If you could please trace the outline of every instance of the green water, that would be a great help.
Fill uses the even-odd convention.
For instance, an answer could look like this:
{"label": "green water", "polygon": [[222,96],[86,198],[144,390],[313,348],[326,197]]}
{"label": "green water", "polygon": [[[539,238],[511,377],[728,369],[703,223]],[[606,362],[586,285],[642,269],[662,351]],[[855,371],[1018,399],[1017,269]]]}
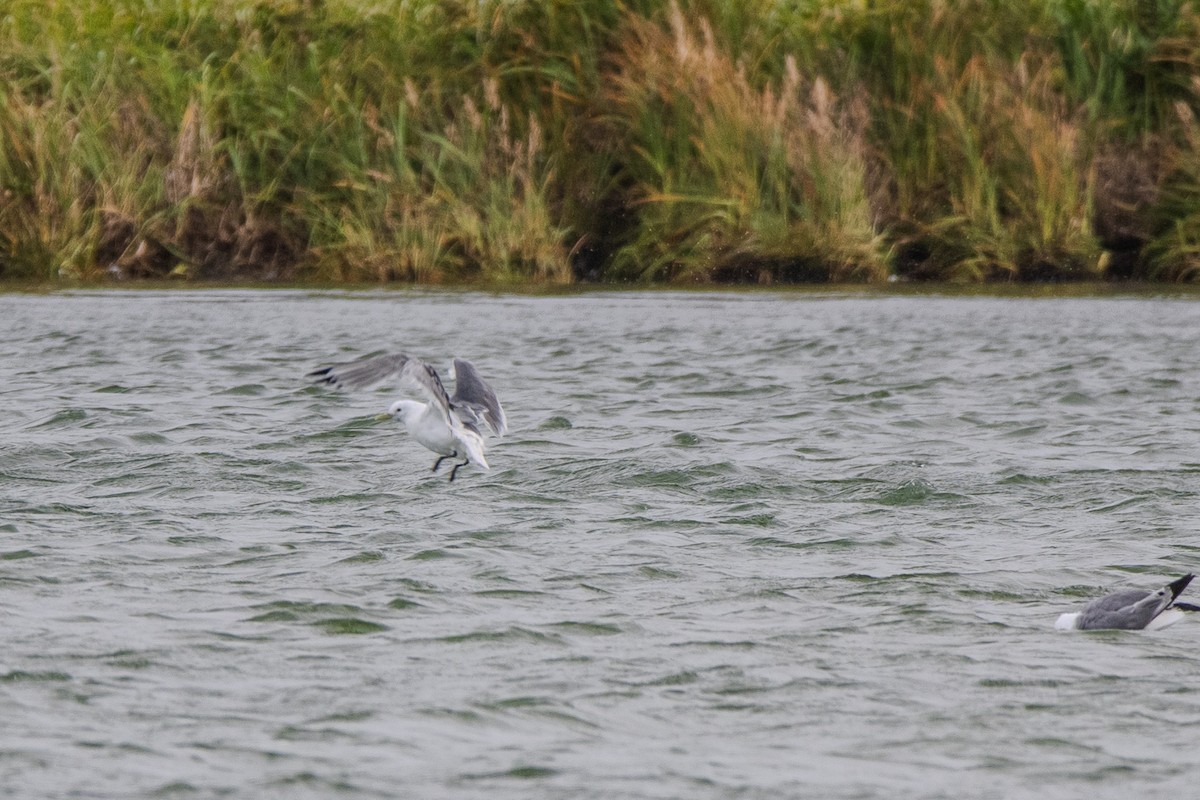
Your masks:
{"label": "green water", "polygon": [[[0,296],[3,433],[0,469],[0,794],[13,797],[462,798],[952,798],[1188,796],[1200,772],[1186,729],[1200,716],[1200,619],[1154,633],[1056,633],[1054,618],[1119,585],[1155,587],[1200,565],[1200,388],[1195,341],[1200,307],[1193,299],[900,297],[599,293],[574,297],[213,291]],[[502,397],[512,431],[489,449],[490,473],[465,467],[452,485],[397,425],[373,421],[396,389],[343,394],[305,385],[303,373],[324,363],[400,348],[443,368],[455,354],[472,359]]]}

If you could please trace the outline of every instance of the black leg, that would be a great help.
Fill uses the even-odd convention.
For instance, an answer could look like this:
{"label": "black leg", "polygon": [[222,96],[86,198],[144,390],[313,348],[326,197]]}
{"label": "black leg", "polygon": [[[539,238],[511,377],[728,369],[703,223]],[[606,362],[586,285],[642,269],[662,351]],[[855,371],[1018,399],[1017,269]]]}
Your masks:
{"label": "black leg", "polygon": [[443,461],[451,456],[440,456],[435,462],[433,466],[431,471],[436,473],[440,466]]}
{"label": "black leg", "polygon": [[464,460],[464,461],[455,465],[452,470],[450,474],[450,481],[453,481],[459,468],[468,464],[470,460]]}

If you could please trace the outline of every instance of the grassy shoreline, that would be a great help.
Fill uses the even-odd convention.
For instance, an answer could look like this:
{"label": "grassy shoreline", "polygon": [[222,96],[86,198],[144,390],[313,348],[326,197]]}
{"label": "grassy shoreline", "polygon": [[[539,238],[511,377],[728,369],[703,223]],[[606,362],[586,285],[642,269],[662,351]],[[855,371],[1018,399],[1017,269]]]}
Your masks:
{"label": "grassy shoreline", "polygon": [[393,282],[517,289],[579,282],[688,284],[880,283],[893,278],[970,283],[1120,280],[1194,282],[1200,270],[1200,7],[1184,0],[896,0],[790,3],[779,0],[480,1],[328,0],[174,0],[162,3],[10,0],[0,23],[0,281],[101,282],[117,278],[331,285]]}
{"label": "grassy shoreline", "polygon": [[407,282],[329,283],[270,281],[211,281],[147,278],[123,282],[103,281],[0,281],[0,295],[143,294],[277,292],[344,297],[489,295],[494,296],[563,298],[657,294],[737,297],[790,297],[808,299],[871,298],[883,300],[899,298],[965,298],[1022,300],[1167,299],[1191,301],[1200,300],[1200,282],[1102,281],[1043,282],[950,282],[927,280],[896,283],[788,283],[758,284],[609,282],[531,283],[498,287],[494,284],[470,282],[431,285]]}

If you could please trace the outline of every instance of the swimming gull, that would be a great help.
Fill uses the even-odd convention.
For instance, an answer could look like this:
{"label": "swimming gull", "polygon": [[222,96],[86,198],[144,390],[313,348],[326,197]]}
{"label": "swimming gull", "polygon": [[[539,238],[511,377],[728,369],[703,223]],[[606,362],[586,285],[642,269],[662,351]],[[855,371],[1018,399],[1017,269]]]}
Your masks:
{"label": "swimming gull", "polygon": [[1188,574],[1153,592],[1135,589],[1124,590],[1090,601],[1081,612],[1061,614],[1054,627],[1061,630],[1095,630],[1099,629],[1152,630],[1161,629],[1182,619],[1185,611],[1200,611],[1200,606],[1175,602],[1177,598],[1194,578],[1194,574]]}
{"label": "swimming gull", "polygon": [[504,410],[494,392],[471,362],[456,357],[453,362],[455,393],[449,396],[436,370],[419,359],[402,353],[393,353],[320,368],[307,375],[317,382],[350,389],[366,387],[398,376],[400,386],[425,400],[400,399],[378,418],[392,418],[403,422],[409,433],[416,441],[439,455],[432,468],[435,473],[446,459],[463,459],[451,468],[449,480],[453,482],[459,469],[469,463],[490,470],[485,457],[484,432],[489,431],[499,437],[508,430]]}

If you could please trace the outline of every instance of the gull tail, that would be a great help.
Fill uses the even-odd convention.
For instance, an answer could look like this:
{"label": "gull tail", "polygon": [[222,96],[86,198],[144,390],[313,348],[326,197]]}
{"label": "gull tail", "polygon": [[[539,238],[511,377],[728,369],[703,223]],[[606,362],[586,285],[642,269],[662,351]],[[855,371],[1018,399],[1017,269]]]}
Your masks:
{"label": "gull tail", "polygon": [[1055,626],[1056,630],[1074,630],[1077,626],[1077,621],[1080,615],[1079,613],[1063,613],[1057,620]]}
{"label": "gull tail", "polygon": [[462,456],[471,463],[485,470],[491,470],[484,456],[484,444],[481,436],[464,427],[459,430],[458,442],[462,445]]}

